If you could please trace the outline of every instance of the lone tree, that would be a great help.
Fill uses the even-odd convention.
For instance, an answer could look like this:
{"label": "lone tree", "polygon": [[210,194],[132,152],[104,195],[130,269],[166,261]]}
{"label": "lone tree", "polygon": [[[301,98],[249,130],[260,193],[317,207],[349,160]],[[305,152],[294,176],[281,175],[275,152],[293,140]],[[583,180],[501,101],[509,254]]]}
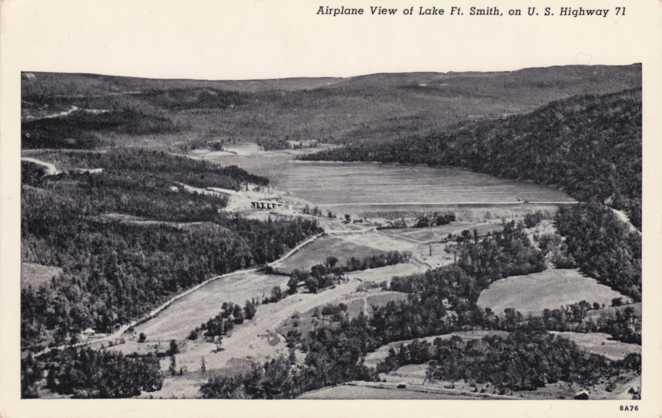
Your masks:
{"label": "lone tree", "polygon": [[176,362],[176,356],[173,354],[171,354],[170,357],[169,373],[173,376],[175,376],[177,373]]}
{"label": "lone tree", "polygon": [[338,261],[339,261],[337,257],[333,256],[328,256],[326,259],[326,265],[331,269],[332,269],[337,265]]}
{"label": "lone tree", "polygon": [[168,353],[169,355],[173,355],[179,353],[179,349],[175,339],[171,339],[169,345]]}
{"label": "lone tree", "polygon": [[249,300],[247,300],[244,307],[244,313],[245,319],[250,320],[255,316],[256,312],[256,307],[254,302]]}

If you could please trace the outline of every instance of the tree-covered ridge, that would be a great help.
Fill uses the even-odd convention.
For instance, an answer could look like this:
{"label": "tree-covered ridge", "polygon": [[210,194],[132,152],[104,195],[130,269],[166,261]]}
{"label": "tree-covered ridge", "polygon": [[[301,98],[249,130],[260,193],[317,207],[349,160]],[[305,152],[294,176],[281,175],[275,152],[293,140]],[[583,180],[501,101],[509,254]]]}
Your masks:
{"label": "tree-covered ridge", "polygon": [[551,103],[533,112],[490,121],[468,122],[448,131],[422,137],[414,136],[380,144],[358,144],[301,157],[312,160],[373,161],[457,166],[502,177],[526,180],[560,187],[579,200],[585,201],[592,198],[607,202],[612,206],[626,211],[634,225],[641,226],[641,110],[641,89],[605,95],[578,96]]}
{"label": "tree-covered ridge", "polygon": [[136,135],[170,133],[175,132],[180,129],[168,118],[160,115],[150,114],[130,108],[108,110],[101,112],[90,112],[82,110],[73,110],[65,117],[53,117],[22,122],[22,149],[47,148],[69,148],[92,149],[100,144],[99,134],[112,132],[120,134]]}
{"label": "tree-covered ridge", "polygon": [[[98,332],[110,332],[116,326],[137,318],[175,294],[212,276],[273,261],[307,237],[320,231],[315,221],[299,219],[263,222],[245,219],[222,212],[226,200],[218,197],[173,190],[168,176],[173,176],[166,166],[158,166],[149,153],[144,167],[124,153],[109,152],[107,156],[97,157],[87,153],[86,158],[112,159],[126,157],[125,162],[117,161],[117,168],[106,162],[109,168],[98,174],[83,174],[71,173],[41,178],[33,176],[35,186],[23,185],[21,198],[22,210],[22,261],[60,267],[65,271],[45,287],[23,289],[21,302],[22,316],[21,333],[23,348],[68,342],[85,328],[91,327]],[[251,177],[241,169],[237,178],[232,170],[219,177],[239,183]],[[123,221],[127,215],[140,217],[139,221]],[[190,174],[194,175],[199,162],[192,162]],[[107,217],[109,213],[119,214],[118,218]],[[165,162],[180,163],[166,157]]]}
{"label": "tree-covered ridge", "polygon": [[[88,169],[101,169],[105,175],[93,176],[90,186],[97,186],[97,182],[104,183],[122,181],[121,187],[135,187],[136,183],[149,182],[146,186],[150,188],[176,185],[182,183],[199,188],[214,187],[238,190],[241,184],[248,183],[263,185],[270,184],[267,178],[251,174],[236,166],[222,166],[218,164],[163,152],[137,148],[115,148],[101,152],[59,151],[49,152],[41,151],[37,156],[55,164],[63,173],[71,175]],[[33,184],[38,180],[33,172],[39,169],[23,163],[23,172],[29,176],[23,179],[24,183]],[[55,176],[55,181],[61,178]]]}
{"label": "tree-covered ridge", "polygon": [[569,252],[577,262],[580,269],[585,273],[595,278],[602,283],[631,297],[640,302],[642,289],[641,278],[641,235],[637,232],[629,230],[628,226],[619,220],[612,210],[599,203],[590,202],[570,208],[562,208],[556,216],[555,223],[560,234],[566,237],[566,243]]}

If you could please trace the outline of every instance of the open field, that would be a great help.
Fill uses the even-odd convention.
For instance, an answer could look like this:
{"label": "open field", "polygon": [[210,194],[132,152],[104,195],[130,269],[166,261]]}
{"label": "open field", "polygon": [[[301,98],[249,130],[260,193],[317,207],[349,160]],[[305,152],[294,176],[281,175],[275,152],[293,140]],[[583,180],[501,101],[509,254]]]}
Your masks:
{"label": "open field", "polygon": [[376,231],[374,232],[369,232],[358,234],[343,235],[343,239],[355,245],[368,246],[378,249],[385,252],[392,251],[412,251],[415,249],[415,245],[408,241],[401,239],[391,237]]}
{"label": "open field", "polygon": [[641,346],[636,344],[630,344],[612,340],[610,334],[600,333],[588,333],[566,332],[552,332],[552,333],[568,339],[574,341],[579,347],[588,352],[606,357],[612,360],[622,360],[627,354],[634,353],[641,353]]}
{"label": "open field", "polygon": [[[351,298],[362,283],[387,281],[394,276],[402,276],[422,272],[422,266],[412,263],[405,263],[381,268],[348,273],[348,281],[315,294],[299,293],[287,297],[276,303],[259,305],[255,318],[235,327],[230,335],[223,338],[223,350],[217,353],[215,344],[202,341],[186,341],[177,357],[177,366],[185,368],[190,377],[199,376],[201,357],[205,358],[208,372],[219,373],[230,365],[242,360],[257,361],[288,354],[285,338],[277,332],[279,325],[296,313],[307,312],[317,307]],[[287,276],[269,276],[257,273],[246,273],[225,281],[217,280],[177,301],[158,316],[136,327],[136,333],[143,332],[147,335],[147,344],[167,344],[170,338],[183,340],[193,328],[217,314],[223,301],[242,303],[252,294],[258,293],[263,289],[269,289],[273,282],[266,285],[265,280],[287,280]],[[164,384],[165,389],[152,395],[156,397],[186,396],[195,391],[189,386],[200,380],[175,378],[177,384],[171,384],[169,376]],[[137,346],[133,341],[128,341],[123,345],[116,346],[112,349],[128,353]],[[168,363],[165,359],[162,363],[162,369],[167,370]]]}
{"label": "open field", "polygon": [[21,287],[31,286],[34,288],[47,285],[53,277],[55,277],[62,273],[62,269],[58,267],[25,262],[21,264]]}
{"label": "open field", "polygon": [[[480,339],[488,335],[497,335],[504,336],[508,334],[506,331],[488,331],[476,330],[474,331],[462,331],[419,338],[418,340],[422,341],[424,340],[432,343],[436,338],[447,339],[457,336],[463,339],[468,340]],[[414,339],[397,341],[382,346],[367,355],[365,359],[365,365],[371,367],[376,367],[378,363],[387,357],[390,349],[400,347],[401,345],[411,343]]]}
{"label": "open field", "polygon": [[594,279],[583,275],[576,269],[549,269],[542,272],[521,276],[512,276],[495,282],[482,292],[478,300],[477,304],[483,308],[491,308],[495,313],[500,314],[507,308],[514,308],[523,314],[530,313],[540,313],[546,308],[553,309],[585,300],[590,303],[596,302],[600,304],[610,305],[613,298],[622,297],[624,301],[631,301],[628,297],[621,294],[604,285],[600,284]]}
{"label": "open field", "polygon": [[334,256],[339,259],[338,264],[343,265],[351,256],[359,259],[383,253],[383,250],[366,245],[354,243],[349,240],[345,237],[325,236],[304,247],[298,252],[282,262],[273,265],[277,270],[289,273],[296,269],[304,271],[308,271],[313,265],[324,263],[327,257]]}
{"label": "open field", "polygon": [[459,235],[464,229],[473,232],[474,228],[481,236],[494,231],[499,231],[503,228],[501,222],[497,221],[489,222],[479,222],[479,223],[464,221],[459,222],[453,222],[447,225],[431,227],[421,228],[391,229],[380,231],[392,236],[402,237],[414,240],[423,243],[438,241],[447,238],[448,234]]}
{"label": "open field", "polygon": [[399,399],[418,400],[477,399],[477,397],[466,395],[454,394],[446,392],[420,389],[416,390],[410,388],[398,389],[396,384],[372,384],[365,382],[357,382],[354,384],[348,384],[328,387],[302,394],[298,399],[324,399],[328,400],[337,399],[346,399],[350,400],[355,399],[365,399],[386,400]]}
{"label": "open field", "polygon": [[274,286],[285,287],[288,277],[276,275],[267,275],[259,273],[247,273],[227,279],[221,279],[210,283],[178,301],[164,311],[158,316],[136,327],[136,332],[144,332],[149,339],[158,339],[162,340],[186,338],[191,330],[214,316],[220,311],[220,307],[223,302],[231,302],[242,304],[247,300],[268,295]]}

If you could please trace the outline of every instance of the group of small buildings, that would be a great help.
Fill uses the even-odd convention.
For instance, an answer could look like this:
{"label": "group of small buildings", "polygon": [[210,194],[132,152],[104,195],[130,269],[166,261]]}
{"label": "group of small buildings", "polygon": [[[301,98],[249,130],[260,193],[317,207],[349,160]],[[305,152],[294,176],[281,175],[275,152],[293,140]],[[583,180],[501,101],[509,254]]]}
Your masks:
{"label": "group of small buildings", "polygon": [[269,201],[259,200],[257,201],[251,201],[251,207],[254,209],[265,209],[269,210],[284,206],[283,205],[283,203],[275,201]]}

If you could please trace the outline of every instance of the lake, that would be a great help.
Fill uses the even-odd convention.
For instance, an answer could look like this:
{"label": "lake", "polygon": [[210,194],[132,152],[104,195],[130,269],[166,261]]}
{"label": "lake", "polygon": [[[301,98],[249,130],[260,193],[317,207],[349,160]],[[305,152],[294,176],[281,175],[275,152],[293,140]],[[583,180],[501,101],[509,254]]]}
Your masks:
{"label": "lake", "polygon": [[447,167],[436,168],[423,165],[409,165],[362,162],[327,162],[297,161],[295,152],[285,151],[271,151],[245,155],[228,155],[208,154],[207,159],[226,165],[236,165],[252,173],[268,177],[272,185],[293,195],[311,202],[321,207],[376,205],[452,205],[517,204],[519,199],[534,202],[571,202],[575,201],[562,191],[530,183],[508,180],[457,168]]}

